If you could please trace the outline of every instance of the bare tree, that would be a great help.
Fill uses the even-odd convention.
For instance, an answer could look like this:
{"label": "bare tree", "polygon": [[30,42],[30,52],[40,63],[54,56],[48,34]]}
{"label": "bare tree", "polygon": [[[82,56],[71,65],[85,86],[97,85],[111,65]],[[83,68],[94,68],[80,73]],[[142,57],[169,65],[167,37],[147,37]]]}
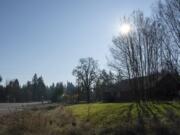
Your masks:
{"label": "bare tree", "polygon": [[[110,49],[112,56],[113,60],[114,61],[110,64],[115,68],[121,73],[124,78],[128,78],[129,80],[129,85],[130,85],[133,92],[135,98],[138,100],[144,99],[148,97],[148,91],[145,91],[145,87],[150,87],[152,84],[152,79],[157,76],[157,74],[161,69],[161,62],[163,61],[161,56],[160,54],[162,50],[163,52],[163,47],[160,41],[162,37],[162,31],[161,33],[162,28],[160,27],[159,26],[157,22],[150,18],[144,17],[143,13],[140,11],[136,11],[128,18],[124,18],[122,22],[129,23],[130,26],[131,24],[131,31],[127,34],[125,35],[120,33],[119,36],[114,38],[113,41],[113,45],[111,49]],[[154,77],[148,77],[151,76],[154,75]],[[133,77],[133,81],[131,81],[132,79]]]}
{"label": "bare tree", "polygon": [[89,104],[90,100],[90,94],[92,86],[96,79],[97,75],[98,64],[97,63],[93,58],[89,57],[87,58],[81,58],[79,62],[79,65],[77,66],[76,67],[73,71],[73,75],[76,76],[77,80],[78,83],[82,85],[82,86],[86,91],[87,101]]}
{"label": "bare tree", "polygon": [[164,38],[162,38],[162,41],[165,48],[164,49],[164,55],[163,53],[165,60],[164,65],[167,71],[168,70],[173,71],[173,72],[178,70],[179,66],[179,62],[180,46],[180,0],[166,0],[164,1],[159,1],[158,3],[158,7],[156,7],[155,14],[155,18],[158,23],[164,30]]}
{"label": "bare tree", "polygon": [[171,36],[173,40],[173,41],[180,49],[180,0],[166,0],[164,1],[159,1],[158,6],[157,17],[161,23],[165,26],[166,26],[167,31],[165,32],[168,32]]}

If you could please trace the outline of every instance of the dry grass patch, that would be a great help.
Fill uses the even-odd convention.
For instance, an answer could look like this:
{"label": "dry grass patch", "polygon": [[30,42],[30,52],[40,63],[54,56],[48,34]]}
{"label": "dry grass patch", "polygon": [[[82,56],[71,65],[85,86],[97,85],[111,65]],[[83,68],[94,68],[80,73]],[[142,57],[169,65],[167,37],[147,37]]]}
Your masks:
{"label": "dry grass patch", "polygon": [[84,124],[79,121],[75,119],[70,111],[65,110],[63,106],[60,106],[53,110],[37,110],[35,111],[29,110],[18,112],[16,112],[0,117],[0,135],[82,135],[87,133],[88,135],[87,129],[89,129],[90,124]]}

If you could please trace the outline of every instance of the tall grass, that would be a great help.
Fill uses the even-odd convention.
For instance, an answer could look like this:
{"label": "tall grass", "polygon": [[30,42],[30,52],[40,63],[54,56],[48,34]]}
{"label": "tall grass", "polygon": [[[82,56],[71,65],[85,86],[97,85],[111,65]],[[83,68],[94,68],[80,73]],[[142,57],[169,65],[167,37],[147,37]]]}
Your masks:
{"label": "tall grass", "polygon": [[[79,105],[75,106],[67,107],[60,106],[56,108],[49,107],[45,109],[41,109],[25,110],[24,111],[11,113],[0,117],[0,135],[180,135],[180,125],[179,104],[167,103],[160,104],[156,103],[139,103],[141,104],[129,103],[124,104],[118,103],[120,104],[90,104],[89,106],[85,105]],[[80,118],[77,114],[81,114]]]}
{"label": "tall grass", "polygon": [[38,110],[35,111],[29,110],[19,112],[15,112],[1,117],[0,122],[0,135],[80,135],[89,134],[90,124],[86,123],[87,124],[82,123],[74,118],[71,112],[66,110],[62,106],[52,110],[42,110],[44,111]]}

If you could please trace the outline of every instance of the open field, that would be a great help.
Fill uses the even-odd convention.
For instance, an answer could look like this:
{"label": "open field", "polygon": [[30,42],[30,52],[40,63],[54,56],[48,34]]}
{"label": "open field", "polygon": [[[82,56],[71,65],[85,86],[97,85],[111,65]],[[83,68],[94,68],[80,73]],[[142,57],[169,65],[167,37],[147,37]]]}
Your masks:
{"label": "open field", "polygon": [[[36,107],[42,106],[42,102],[30,102],[28,103],[0,103],[0,114],[5,114],[10,112],[19,111],[23,110],[24,109]],[[48,103],[46,102],[44,102],[44,105]]]}
{"label": "open field", "polygon": [[144,119],[153,118],[157,120],[160,120],[167,117],[168,113],[174,113],[179,119],[180,117],[180,103],[169,103],[171,102],[163,103],[155,103],[150,102],[146,103],[142,103],[140,104],[132,103],[100,103],[92,104],[86,105],[88,104],[75,105],[68,107],[73,113],[75,117],[76,117],[82,120],[88,120],[96,126],[103,125],[116,125],[120,122],[126,121],[131,123],[135,122],[135,120],[139,118]]}
{"label": "open field", "polygon": [[30,135],[37,135],[41,134],[46,135],[101,135],[142,135],[161,135],[180,135],[180,103],[175,102],[159,103],[155,103],[149,102],[147,103],[139,103],[141,104],[133,103],[101,103],[85,104],[81,104],[69,106],[65,106],[59,105],[58,107],[49,105],[45,107],[20,111],[5,115],[4,117],[0,117],[0,135],[19,135],[23,134]]}

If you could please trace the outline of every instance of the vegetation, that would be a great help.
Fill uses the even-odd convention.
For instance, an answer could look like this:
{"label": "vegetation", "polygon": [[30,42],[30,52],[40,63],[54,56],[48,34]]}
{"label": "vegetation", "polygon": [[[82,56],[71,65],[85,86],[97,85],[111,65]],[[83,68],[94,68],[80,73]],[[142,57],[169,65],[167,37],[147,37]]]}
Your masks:
{"label": "vegetation", "polygon": [[12,134],[17,135],[25,134],[30,135],[36,135],[40,134],[47,135],[53,134],[74,135],[82,135],[86,134],[93,135],[114,135],[118,134],[131,135],[137,135],[141,134],[154,135],[164,134],[169,135],[178,135],[180,132],[179,126],[180,118],[180,103],[174,102],[155,103],[151,102],[144,103],[143,102],[139,104],[135,103],[106,103],[84,104],[74,105],[65,107],[61,106],[56,108],[52,107],[47,107],[39,109],[26,110],[6,115],[1,117],[0,128],[0,134],[4,135],[8,135]]}
{"label": "vegetation", "polygon": [[[76,89],[76,88],[72,83],[68,82],[67,81],[67,86],[66,86],[61,82],[56,83],[56,86],[54,83],[49,87],[45,84],[42,76],[38,77],[37,74],[34,74],[32,81],[28,81],[25,85],[21,86],[20,85],[18,79],[11,80],[8,82],[7,82],[5,86],[1,85],[0,86],[0,102],[28,102],[39,101],[50,100],[53,102],[62,102],[63,94],[68,93],[71,97],[72,95]],[[0,83],[2,79],[0,76]]]}
{"label": "vegetation", "polygon": [[77,135],[84,134],[88,128],[87,127],[87,126],[75,120],[71,113],[65,110],[64,107],[60,106],[59,108],[53,109],[52,107],[48,107],[43,109],[38,109],[36,108],[32,110],[27,110],[6,115],[2,117],[1,116],[0,129],[0,135],[24,135],[22,134],[31,135],[41,135],[39,134],[48,135],[52,135],[50,134],[56,135],[60,134],[66,135],[70,135],[72,134]]}
{"label": "vegetation", "polygon": [[103,103],[89,104],[75,105],[68,107],[73,113],[76,118],[80,119],[85,122],[88,120],[93,126],[96,130],[97,134],[113,134],[113,135],[117,134],[132,135],[138,134],[157,135],[162,134],[171,135],[180,134],[179,125],[178,125],[180,121],[180,104],[178,103],[168,102],[160,103],[146,102],[142,102],[138,104],[136,103],[109,103],[105,104]]}
{"label": "vegetation", "polygon": [[[84,101],[88,102],[101,101],[117,101],[114,95],[119,95],[118,101],[134,101],[138,102],[142,101],[161,100],[171,100],[178,99],[180,96],[179,92],[180,88],[179,64],[179,56],[180,52],[179,37],[180,29],[179,23],[180,5],[178,0],[165,0],[164,2],[160,1],[157,3],[156,12],[153,12],[154,16],[152,17],[145,17],[142,11],[134,11],[131,16],[127,16],[122,19],[121,23],[130,25],[131,27],[127,33],[121,33],[117,36],[113,38],[112,43],[113,43],[110,49],[111,55],[111,61],[108,65],[114,70],[108,71],[99,69],[97,61],[90,57],[80,59],[78,65],[74,68],[72,73],[76,78],[76,85],[70,82],[64,84],[61,82],[54,83],[49,87],[45,84],[42,76],[38,77],[35,73],[32,79],[22,86],[19,83],[18,79],[7,81],[6,86],[0,85],[0,102],[26,102],[50,100],[53,102],[78,103]],[[171,78],[167,79],[167,73]],[[2,77],[0,75],[0,82],[2,81]],[[126,94],[122,92],[126,90]],[[124,88],[123,85],[127,85]],[[166,76],[166,78],[162,77]]]}
{"label": "vegetation", "polygon": [[97,62],[92,58],[82,58],[81,60],[80,58],[80,63],[73,71],[73,75],[77,77],[77,81],[78,85],[80,85],[81,86],[83,90],[85,90],[87,102],[89,103],[90,101],[90,95],[93,83],[96,81],[97,75]]}
{"label": "vegetation", "polygon": [[[53,102],[59,102],[67,104],[83,103],[87,102],[89,104],[78,104],[64,107],[62,105],[56,108],[51,107],[39,108],[35,108],[31,110],[25,110],[18,112],[10,113],[0,117],[0,135],[19,135],[23,134],[30,135],[56,135],[60,134],[67,135],[120,135],[180,135],[180,103],[178,102],[180,97],[180,63],[179,59],[180,49],[180,25],[179,20],[180,10],[180,5],[179,0],[165,0],[164,2],[160,1],[159,2],[153,17],[145,17],[141,11],[134,11],[130,17],[124,17],[121,22],[133,26],[133,30],[121,34],[113,38],[113,44],[110,49],[112,56],[109,65],[113,71],[99,70],[97,61],[90,57],[80,59],[78,64],[74,69],[72,73],[76,78],[76,85],[70,82],[66,84],[59,82],[48,87],[44,82],[42,76],[38,77],[36,73],[31,80],[26,85],[20,86],[18,79],[11,80],[4,86],[0,84],[0,102],[25,102],[51,100]],[[100,103],[103,101],[117,101],[115,97],[120,97],[118,101],[124,101],[124,103]],[[3,78],[0,75],[0,83]]]}

